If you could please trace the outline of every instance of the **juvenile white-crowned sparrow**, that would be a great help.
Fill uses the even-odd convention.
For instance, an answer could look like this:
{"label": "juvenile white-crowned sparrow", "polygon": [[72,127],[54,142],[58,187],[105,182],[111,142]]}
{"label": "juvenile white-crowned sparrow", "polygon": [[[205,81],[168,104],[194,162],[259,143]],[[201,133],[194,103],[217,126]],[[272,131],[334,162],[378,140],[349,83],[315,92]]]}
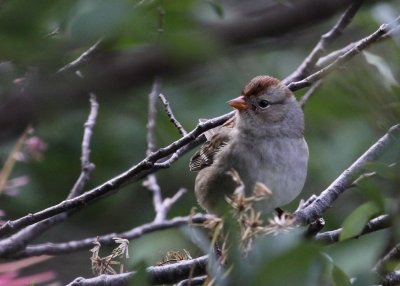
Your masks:
{"label": "juvenile white-crowned sparrow", "polygon": [[237,110],[234,117],[218,128],[205,134],[208,140],[192,158],[189,165],[191,171],[199,171],[195,183],[195,191],[199,204],[210,213],[221,215],[221,205],[226,204],[225,197],[233,192],[237,186],[229,172],[235,169],[243,182],[246,195],[250,196],[253,192],[256,183],[261,181],[273,194],[255,207],[263,212],[267,212],[284,205],[296,198],[303,188],[307,174],[308,148],[303,136],[304,126],[304,118],[302,110],[292,92],[277,79],[269,76],[257,76],[246,85],[240,96],[227,103]]}

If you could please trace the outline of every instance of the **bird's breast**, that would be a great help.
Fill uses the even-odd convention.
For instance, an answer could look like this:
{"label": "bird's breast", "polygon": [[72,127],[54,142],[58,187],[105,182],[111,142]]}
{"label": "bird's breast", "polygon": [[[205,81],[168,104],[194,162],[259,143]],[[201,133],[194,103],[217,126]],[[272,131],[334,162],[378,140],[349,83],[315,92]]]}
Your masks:
{"label": "bird's breast", "polygon": [[250,196],[253,191],[256,182],[262,182],[271,190],[273,194],[265,203],[264,209],[272,210],[274,208],[288,203],[294,199],[302,190],[306,178],[308,157],[308,148],[306,143],[303,138],[273,138],[264,141],[259,145],[255,146],[253,141],[245,140],[235,142],[227,149],[225,162],[229,162],[226,167],[230,169],[235,169],[239,174],[245,186],[246,194]]}

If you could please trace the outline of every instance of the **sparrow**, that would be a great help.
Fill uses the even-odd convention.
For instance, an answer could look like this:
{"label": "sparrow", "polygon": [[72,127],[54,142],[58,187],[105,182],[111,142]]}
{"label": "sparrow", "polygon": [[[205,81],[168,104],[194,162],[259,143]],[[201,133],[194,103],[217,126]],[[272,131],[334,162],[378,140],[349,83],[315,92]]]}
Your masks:
{"label": "sparrow", "polygon": [[207,212],[218,215],[222,215],[221,206],[226,203],[225,199],[235,191],[237,184],[232,177],[232,171],[237,172],[243,184],[245,195],[251,196],[257,183],[261,183],[273,193],[268,198],[257,203],[256,208],[265,214],[290,202],[296,198],[302,190],[306,179],[308,159],[308,147],[304,137],[304,117],[302,109],[292,92],[276,78],[265,75],[254,77],[245,87],[240,96],[227,103],[236,110],[235,115],[221,126],[205,133],[207,140],[191,158],[189,166],[191,171],[198,171],[195,182],[195,192],[198,202]]}

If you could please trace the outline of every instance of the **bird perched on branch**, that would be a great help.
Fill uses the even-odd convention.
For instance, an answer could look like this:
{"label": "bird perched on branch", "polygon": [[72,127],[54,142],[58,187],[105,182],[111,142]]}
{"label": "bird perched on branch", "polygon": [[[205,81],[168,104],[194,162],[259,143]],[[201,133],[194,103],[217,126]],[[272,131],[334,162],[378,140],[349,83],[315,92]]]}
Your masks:
{"label": "bird perched on branch", "polygon": [[302,110],[292,92],[277,79],[269,76],[257,76],[246,85],[240,96],[227,103],[236,110],[235,116],[221,126],[205,133],[207,141],[191,159],[189,167],[191,171],[199,171],[195,183],[195,191],[199,204],[210,213],[221,215],[221,206],[225,202],[225,198],[233,193],[237,187],[237,183],[230,173],[233,171],[238,174],[242,182],[246,196],[251,196],[258,182],[264,185],[273,193],[266,200],[260,201],[256,207],[263,212],[267,212],[284,205],[296,198],[303,188],[307,174],[308,148],[303,136],[304,128],[304,118]]}

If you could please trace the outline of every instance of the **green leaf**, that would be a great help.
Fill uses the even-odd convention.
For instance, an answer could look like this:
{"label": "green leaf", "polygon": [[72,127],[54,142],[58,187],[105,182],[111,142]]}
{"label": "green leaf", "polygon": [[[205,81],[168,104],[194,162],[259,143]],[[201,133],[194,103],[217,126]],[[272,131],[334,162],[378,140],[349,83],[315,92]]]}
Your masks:
{"label": "green leaf", "polygon": [[381,209],[379,207],[377,203],[373,202],[367,202],[359,207],[350,214],[343,223],[342,227],[343,229],[340,238],[341,241],[358,235],[360,234],[365,225],[371,217],[379,213]]}
{"label": "green leaf", "polygon": [[351,286],[350,280],[346,273],[340,268],[337,265],[333,264],[332,263],[331,275],[333,283],[334,286]]}

